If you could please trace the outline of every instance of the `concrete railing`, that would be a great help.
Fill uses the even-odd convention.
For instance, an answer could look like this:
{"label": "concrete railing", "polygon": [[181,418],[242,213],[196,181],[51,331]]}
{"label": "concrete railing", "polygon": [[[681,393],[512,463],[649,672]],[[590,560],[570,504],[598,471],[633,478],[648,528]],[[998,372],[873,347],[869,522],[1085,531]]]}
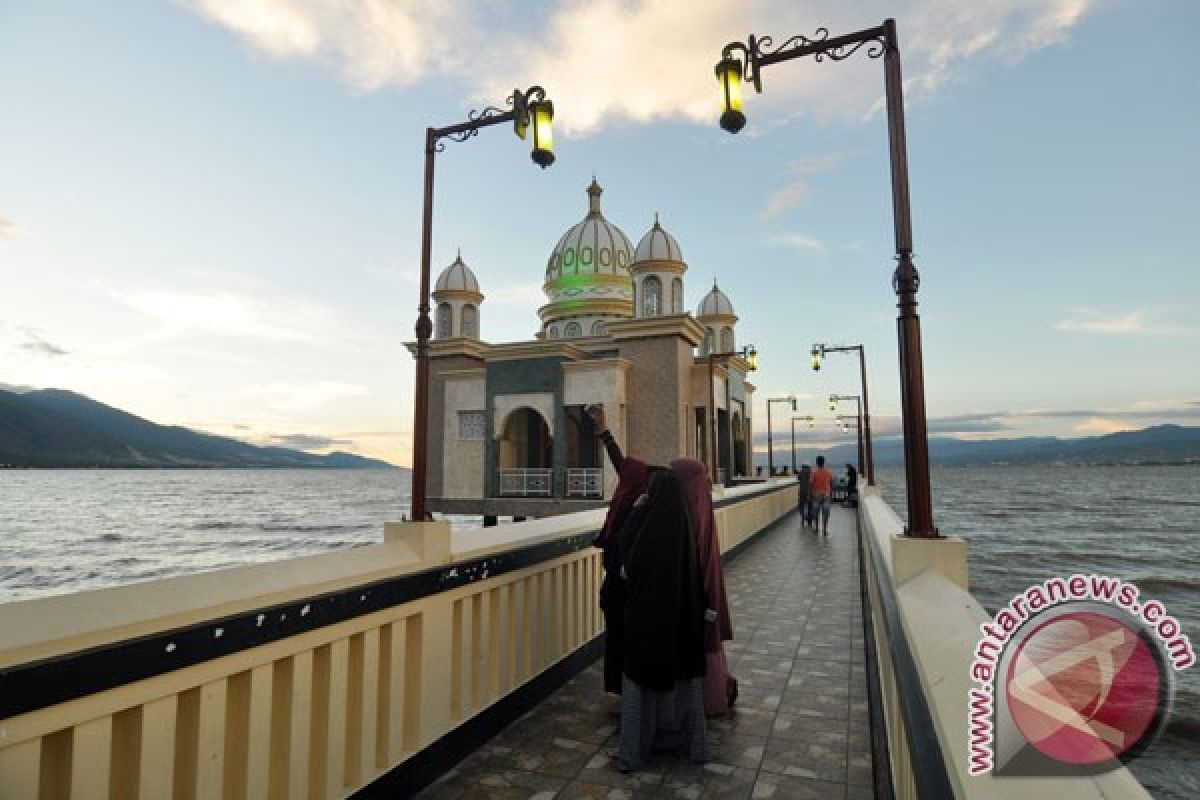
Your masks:
{"label": "concrete railing", "polygon": [[863,564],[874,650],[873,668],[878,681],[895,798],[937,800],[951,796],[973,800],[1094,800],[1098,798],[1151,798],[1127,769],[1081,778],[972,776],[968,772],[969,724],[969,690],[974,687],[969,671],[981,635],[980,626],[991,617],[968,591],[966,543],[954,536],[933,540],[904,537],[902,521],[872,487],[862,493],[860,508]]}
{"label": "concrete railing", "polygon": [[[549,673],[593,651],[604,624],[596,602],[602,571],[599,551],[589,545],[605,513],[600,509],[494,528],[452,532],[446,522],[387,525],[384,543],[327,554],[0,606],[0,798],[141,798],[338,798],[397,773],[475,721],[523,693]],[[723,547],[734,548],[795,507],[791,481],[720,492],[717,514]]]}

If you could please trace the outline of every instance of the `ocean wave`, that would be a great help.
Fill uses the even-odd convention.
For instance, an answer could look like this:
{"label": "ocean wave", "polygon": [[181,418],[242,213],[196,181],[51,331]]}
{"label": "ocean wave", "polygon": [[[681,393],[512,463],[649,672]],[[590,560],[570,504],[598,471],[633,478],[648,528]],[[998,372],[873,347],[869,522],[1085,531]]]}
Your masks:
{"label": "ocean wave", "polygon": [[365,523],[355,524],[321,524],[315,525],[293,524],[264,523],[257,526],[259,530],[267,532],[325,533],[356,531],[369,529],[374,526]]}
{"label": "ocean wave", "polygon": [[243,523],[226,520],[215,520],[213,521],[201,521],[193,523],[190,527],[194,530],[228,530],[241,527]]}
{"label": "ocean wave", "polygon": [[1193,589],[1200,588],[1200,580],[1188,577],[1162,576],[1136,576],[1128,579],[1128,580],[1144,592],[1150,593],[1180,589]]}

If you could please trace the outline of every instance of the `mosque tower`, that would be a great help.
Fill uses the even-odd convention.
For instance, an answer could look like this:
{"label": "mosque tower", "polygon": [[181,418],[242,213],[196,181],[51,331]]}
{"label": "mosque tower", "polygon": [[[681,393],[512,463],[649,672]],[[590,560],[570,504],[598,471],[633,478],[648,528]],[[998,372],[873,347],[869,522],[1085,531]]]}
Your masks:
{"label": "mosque tower", "polygon": [[608,321],[627,319],[633,315],[631,266],[634,249],[628,237],[602,215],[600,199],[603,190],[594,178],[588,188],[589,208],[586,217],[563,234],[548,260],[543,290],[549,302],[538,310],[545,339],[572,338],[606,334]]}
{"label": "mosque tower", "polygon": [[634,317],[645,318],[684,313],[683,276],[687,269],[678,243],[675,238],[662,227],[656,214],[653,226],[641,239],[636,249],[631,267],[634,287]]}
{"label": "mosque tower", "polygon": [[711,352],[730,353],[736,349],[736,341],[734,328],[738,320],[731,302],[725,293],[719,289],[714,278],[713,287],[700,302],[696,312],[696,319],[705,329],[705,338],[700,349],[701,356]]}
{"label": "mosque tower", "polygon": [[462,260],[460,251],[454,262],[444,269],[437,279],[432,296],[435,306],[435,339],[461,337],[479,340],[480,334],[479,307],[484,298],[475,275]]}

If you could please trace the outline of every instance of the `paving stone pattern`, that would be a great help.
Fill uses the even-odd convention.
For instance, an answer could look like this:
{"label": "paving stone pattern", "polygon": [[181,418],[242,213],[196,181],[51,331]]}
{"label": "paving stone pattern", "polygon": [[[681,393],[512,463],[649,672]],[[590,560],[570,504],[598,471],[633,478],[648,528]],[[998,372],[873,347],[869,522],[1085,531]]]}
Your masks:
{"label": "paving stone pattern", "polygon": [[707,765],[695,765],[668,755],[655,756],[646,768],[629,775],[620,774],[611,757],[617,749],[615,702],[603,693],[599,662],[582,672],[525,716],[515,721],[418,796],[424,800],[463,798],[565,798],[721,800],[747,798],[779,800],[862,800],[872,797],[872,771],[857,558],[852,512],[835,507],[828,537],[813,535],[794,514],[749,546],[725,571],[735,637],[726,647],[730,665],[740,684],[740,697],[730,714],[709,719],[707,730],[714,757]]}

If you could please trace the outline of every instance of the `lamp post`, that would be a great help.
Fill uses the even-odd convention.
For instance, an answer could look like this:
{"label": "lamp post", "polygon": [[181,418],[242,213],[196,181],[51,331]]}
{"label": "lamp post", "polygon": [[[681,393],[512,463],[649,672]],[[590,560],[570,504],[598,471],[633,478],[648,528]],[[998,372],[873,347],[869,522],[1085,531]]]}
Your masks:
{"label": "lamp post", "polygon": [[790,394],[788,397],[768,399],[767,404],[768,432],[768,477],[773,477],[773,442],[771,420],[771,404],[776,403],[790,403],[792,412],[796,412],[796,397]]}
{"label": "lamp post", "polygon": [[733,357],[739,357],[746,361],[750,371],[755,371],[757,367],[757,351],[753,344],[743,347],[740,351],[727,353],[715,353],[710,351],[707,358],[708,367],[709,400],[711,440],[709,448],[709,458],[710,480],[713,485],[718,484],[717,447],[718,435],[717,414],[715,404],[715,392],[714,385],[715,381],[714,362],[715,358],[725,359]]}
{"label": "lamp post", "polygon": [[761,92],[761,72],[765,66],[811,55],[817,62],[844,60],[866,46],[865,54],[870,58],[884,58],[885,92],[889,138],[895,245],[897,265],[892,280],[899,312],[897,320],[905,460],[908,525],[906,535],[931,538],[939,536],[933,521],[924,392],[920,321],[917,311],[918,272],[912,260],[913,247],[901,71],[896,24],[890,17],[879,26],[833,38],[828,29],[819,27],[812,38],[797,34],[776,46],[771,38],[751,35],[747,42],[727,43],[715,71],[723,93],[722,128],[734,134],[746,124],[740,89],[743,79],[752,83],[757,92]]}
{"label": "lamp post", "polygon": [[799,421],[807,421],[811,430],[814,426],[816,418],[812,415],[807,415],[803,416],[791,417],[791,442],[792,470],[794,475],[797,472],[796,461],[795,422]]}
{"label": "lamp post", "polygon": [[863,468],[863,433],[861,417],[845,417],[839,415],[836,419],[841,424],[843,433],[848,433],[851,423],[855,427],[858,441],[858,470],[861,475]]}
{"label": "lamp post", "polygon": [[420,299],[416,327],[416,376],[414,413],[411,517],[419,522],[426,518],[426,480],[429,371],[429,343],[433,328],[430,316],[430,268],[435,154],[445,150],[445,139],[461,142],[478,135],[481,128],[512,121],[516,135],[524,140],[532,127],[532,160],[544,169],[554,162],[552,133],[553,105],[542,87],[534,86],[524,91],[517,89],[507,99],[508,111],[489,106],[480,111],[470,111],[466,122],[439,128],[427,127],[425,140],[424,194],[421,253]]}
{"label": "lamp post", "polygon": [[857,351],[859,359],[862,400],[862,417],[863,437],[865,448],[865,461],[867,485],[875,486],[873,459],[873,448],[871,432],[868,395],[868,387],[865,366],[865,352],[862,344],[850,345],[830,345],[822,343],[812,345],[812,366],[814,371],[819,371],[822,358],[826,353],[835,352],[848,352]]}
{"label": "lamp post", "polygon": [[[857,414],[855,418],[856,422],[858,454],[858,469],[862,474],[864,463],[864,427],[862,423],[863,417],[863,404],[861,398],[856,395],[830,395],[830,411],[836,411],[838,401],[845,400],[855,400],[857,404]],[[838,416],[837,419],[842,422],[842,417]],[[842,426],[845,427],[844,421]]]}

